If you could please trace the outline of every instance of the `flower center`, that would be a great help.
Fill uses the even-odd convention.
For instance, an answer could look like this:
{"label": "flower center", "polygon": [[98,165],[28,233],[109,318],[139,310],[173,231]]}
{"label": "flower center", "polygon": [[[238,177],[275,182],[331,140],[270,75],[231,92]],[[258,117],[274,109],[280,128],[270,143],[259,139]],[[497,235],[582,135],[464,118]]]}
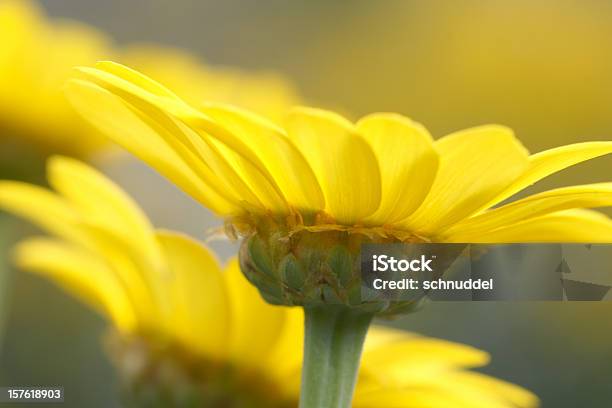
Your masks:
{"label": "flower center", "polygon": [[286,216],[282,216],[270,214],[254,213],[245,214],[231,218],[226,222],[225,229],[228,236],[237,239],[242,237],[247,238],[255,234],[266,235],[274,234],[281,238],[287,238],[294,234],[305,231],[313,233],[342,232],[352,235],[366,236],[369,241],[380,243],[397,242],[429,242],[429,238],[408,231],[386,226],[349,225],[339,224],[330,216],[324,212],[310,213],[294,212]]}

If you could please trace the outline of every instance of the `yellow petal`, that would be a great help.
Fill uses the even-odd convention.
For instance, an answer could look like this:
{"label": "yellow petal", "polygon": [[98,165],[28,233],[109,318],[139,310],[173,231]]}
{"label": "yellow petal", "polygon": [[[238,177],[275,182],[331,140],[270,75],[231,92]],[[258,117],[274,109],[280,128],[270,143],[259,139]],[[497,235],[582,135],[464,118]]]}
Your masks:
{"label": "yellow petal", "polygon": [[315,173],[325,196],[326,210],[339,222],[345,224],[354,224],[375,212],[381,202],[381,180],[377,160],[372,150],[365,140],[359,135],[353,125],[338,115],[325,111],[307,108],[296,108],[287,118],[286,127],[289,137],[303,154]]}
{"label": "yellow petal", "polygon": [[[223,143],[213,140],[211,144],[215,147],[218,154],[227,162],[228,168],[236,173],[236,177],[231,186],[242,185],[247,186],[243,190],[243,197],[247,198],[246,192],[252,195],[255,199],[248,200],[251,205],[255,204],[277,214],[286,214],[288,211],[288,205],[279,188],[274,181],[271,182],[252,162],[246,159]],[[226,170],[225,174],[230,173]]]}
{"label": "yellow petal", "polygon": [[144,263],[140,257],[134,257],[134,253],[143,253],[135,250],[123,233],[118,235],[98,224],[87,223],[76,207],[57,195],[43,188],[19,182],[0,181],[0,206],[9,211],[25,218],[51,233],[104,258],[106,262],[123,286],[126,294],[131,300],[134,308],[141,320],[154,321],[158,316],[151,317],[159,308],[158,301],[154,299],[155,294],[159,294],[159,288],[152,287],[148,275],[159,271],[151,269],[150,263]]}
{"label": "yellow petal", "polygon": [[249,112],[228,105],[214,104],[208,104],[202,108],[203,112],[220,123],[243,140],[248,147],[258,154],[260,159],[267,167],[287,200],[295,207],[306,210],[322,210],[325,206],[323,194],[314,173],[303,156],[285,135],[283,130],[271,123]]}
{"label": "yellow petal", "polygon": [[[135,122],[135,127],[146,128],[147,133],[140,135],[142,143],[150,139],[157,139],[177,157],[179,162],[183,162],[190,172],[201,179],[206,188],[205,193],[205,198],[210,197],[216,200],[223,200],[235,205],[242,199],[248,199],[250,191],[241,191],[237,193],[219,180],[219,176],[233,175],[234,179],[241,181],[224,160],[215,151],[190,129],[171,118],[161,109],[144,98],[135,86],[120,79],[115,78],[107,73],[94,69],[86,69],[81,70],[100,81],[104,87],[111,88],[110,98],[118,99],[109,108],[116,110],[118,114],[123,114],[128,122]],[[133,91],[137,96],[125,91],[116,84],[125,84],[130,89],[137,89]],[[208,153],[214,160],[207,163],[202,161],[202,156]],[[115,140],[116,136],[111,128],[107,134]],[[220,164],[226,167],[218,168],[212,167],[212,164]],[[111,83],[104,83],[99,76]],[[93,121],[90,117],[86,118]]]}
{"label": "yellow petal", "polygon": [[379,382],[383,382],[397,386],[409,381],[427,376],[451,367],[460,368],[468,368],[482,366],[489,362],[489,357],[487,353],[465,345],[442,340],[423,337],[412,337],[400,338],[374,348],[365,349],[362,364],[362,374],[372,378],[377,378]]}
{"label": "yellow petal", "polygon": [[[189,106],[176,97],[159,96],[129,81],[136,75],[148,83],[153,81],[124,67],[114,63],[115,70],[120,72],[129,70],[126,79],[97,68],[78,68],[82,74],[120,98],[125,103],[162,126],[160,133],[167,143],[202,177],[219,195],[231,190],[241,199],[256,207],[262,206],[276,212],[286,212],[286,204],[272,178],[255,154],[237,137],[202,113]],[[179,128],[168,120],[168,114],[183,122],[183,126]],[[203,163],[191,162],[183,149],[199,158]],[[225,185],[219,186],[212,175],[224,180]],[[201,164],[211,167],[208,171]]]}
{"label": "yellow petal", "polygon": [[274,346],[278,340],[278,334],[282,329],[286,319],[286,309],[282,307],[272,306],[263,301],[256,288],[249,283],[243,275],[236,259],[232,259],[225,270],[226,287],[229,295],[231,336],[226,345],[230,360],[239,363],[246,368],[251,367],[256,368],[261,366],[262,362],[267,360],[266,356],[272,352]]}
{"label": "yellow petal", "polygon": [[[460,370],[454,370],[450,367],[435,374],[427,374],[398,386],[390,386],[386,384],[379,386],[357,387],[354,406],[371,408],[380,407],[437,407],[441,408],[452,407],[481,408],[516,408],[521,407],[530,408],[539,406],[539,400],[534,394],[518,386],[478,373]],[[417,366],[414,371],[419,371]]]}
{"label": "yellow petal", "polygon": [[[132,100],[133,108],[138,110],[139,118],[161,136],[165,141],[177,154],[204,182],[230,202],[238,206],[243,202],[248,202],[251,206],[261,208],[266,206],[236,169],[237,165],[243,168],[249,166],[249,162],[243,163],[239,157],[219,143],[207,138],[203,138],[192,129],[185,125],[171,118],[158,108],[140,100],[132,98],[128,95],[123,96]],[[115,90],[119,96],[123,93],[119,90]]]}
{"label": "yellow petal", "polygon": [[[450,384],[457,384],[457,387],[471,390],[475,394],[488,394],[492,401],[503,402],[500,406],[521,407],[535,407],[539,406],[539,399],[532,393],[526,389],[516,385],[480,373],[468,371],[463,371],[450,375],[445,383]],[[493,405],[484,405],[488,407]]]}
{"label": "yellow petal", "polygon": [[165,269],[153,269],[150,263],[144,262],[124,235],[118,235],[109,230],[96,224],[80,223],[79,228],[85,236],[76,243],[102,258],[113,272],[131,301],[140,323],[148,329],[157,329],[164,323],[164,317],[167,313],[168,303],[165,294]]}
{"label": "yellow petal", "polygon": [[220,151],[224,147],[220,147],[212,141],[204,139],[192,129],[169,116],[156,106],[144,100],[135,98],[119,89],[115,89],[114,94],[125,102],[137,114],[140,119],[163,139],[166,143],[203,182],[226,200],[237,206],[243,201],[249,202],[253,207],[262,207],[263,205],[261,201],[238,173],[234,167]]}
{"label": "yellow petal", "polygon": [[132,306],[128,297],[114,274],[107,266],[104,261],[83,250],[65,243],[45,238],[32,238],[18,244],[15,250],[15,258],[17,265],[21,268],[36,272],[48,277],[92,308],[106,315],[120,330],[127,331],[135,329],[137,325],[137,320]]}
{"label": "yellow petal", "polygon": [[579,209],[573,209],[549,214],[539,217],[531,218],[525,221],[491,231],[472,234],[459,232],[446,238],[450,242],[499,243],[534,242],[612,243],[612,220],[603,214],[594,211]]}
{"label": "yellow petal", "polygon": [[110,61],[100,61],[96,63],[96,68],[103,71],[116,76],[134,84],[153,94],[161,97],[165,97],[179,101],[181,100],[171,91],[159,83],[138,72],[126,66]]}
{"label": "yellow petal", "polygon": [[210,358],[220,358],[227,344],[230,319],[227,294],[223,275],[218,262],[209,250],[197,242],[181,234],[165,231],[159,231],[157,236],[166,257],[170,271],[170,276],[165,279],[166,287],[165,295],[172,298],[172,312],[170,316],[170,323],[181,340],[185,341],[189,346]]}
{"label": "yellow petal", "polygon": [[381,174],[382,190],[382,200],[380,206],[376,212],[368,218],[366,222],[373,225],[391,224],[407,217],[420,205],[429,191],[434,180],[438,167],[438,156],[433,147],[431,136],[423,126],[397,114],[386,114],[382,113],[369,115],[361,119],[357,124],[357,129],[368,142],[377,158]]}
{"label": "yellow petal", "polygon": [[584,142],[558,147],[540,152],[529,157],[529,165],[522,175],[517,178],[514,182],[481,208],[488,208],[510,197],[516,193],[542,179],[554,173],[579,163],[601,156],[612,153],[612,142]]}
{"label": "yellow petal", "polygon": [[162,85],[140,73],[123,65],[109,61],[103,61],[97,63],[95,68],[79,67],[78,70],[94,81],[105,87],[109,87],[115,90],[121,89],[135,97],[155,105],[166,112],[184,121],[191,126],[203,130],[255,165],[261,171],[265,171],[257,156],[241,139],[218,124],[200,111],[190,106]]}
{"label": "yellow petal", "polygon": [[[269,210],[275,213],[287,213],[288,209],[287,202],[280,189],[264,164],[260,161],[255,152],[248,149],[241,141],[237,142],[237,137],[219,124],[199,112],[195,114],[179,111],[175,117],[182,122],[181,130],[189,136],[189,142],[202,162],[210,168],[212,172],[221,182],[225,190],[231,191],[240,201],[241,206],[245,202],[244,208],[248,209],[252,207]],[[171,134],[177,136],[176,132]]]}
{"label": "yellow petal", "polygon": [[436,141],[435,146],[440,155],[440,164],[436,178],[430,192],[423,203],[406,221],[402,222],[403,227],[428,236],[442,228],[457,222],[471,215],[513,182],[526,169],[528,160],[527,151],[514,136],[511,130],[505,127],[490,125],[459,131]]}
{"label": "yellow petal", "polygon": [[596,184],[567,187],[550,190],[542,193],[536,194],[500,207],[492,209],[457,224],[443,234],[450,236],[458,234],[472,234],[485,233],[503,227],[507,227],[524,220],[563,210],[575,208],[592,208],[612,205],[612,183],[594,183]]}
{"label": "yellow petal", "polygon": [[139,116],[117,97],[99,86],[92,83],[80,80],[70,80],[65,87],[65,91],[71,103],[82,116],[88,120],[114,141],[156,169],[201,203],[217,213],[223,215],[237,212],[240,208],[233,204],[199,178],[187,164],[170,148],[159,134],[142,121]]}
{"label": "yellow petal", "polygon": [[75,209],[59,196],[48,190],[37,186],[21,182],[5,181],[0,181],[0,207],[14,214],[24,218],[53,234],[74,241],[78,241],[82,236],[81,232],[76,229],[74,225],[78,219],[78,215]]}
{"label": "yellow petal", "polygon": [[70,201],[78,210],[81,216],[86,217],[88,222],[96,224],[126,238],[134,250],[139,253],[142,258],[147,260],[153,268],[160,268],[162,264],[161,253],[153,234],[153,227],[135,202],[112,182],[96,170],[79,161],[65,157],[52,157],[48,162],[47,177],[52,187]]}
{"label": "yellow petal", "polygon": [[409,341],[412,339],[417,339],[421,337],[416,334],[399,329],[392,328],[378,325],[373,325],[368,332],[364,345],[363,353],[364,353],[371,349],[375,350],[385,346],[385,345],[394,343],[397,341]]}
{"label": "yellow petal", "polygon": [[[483,405],[478,399],[474,401],[468,401],[463,397],[459,397],[447,391],[438,389],[438,387],[427,388],[420,385],[418,387],[401,389],[392,389],[382,388],[368,392],[360,392],[358,387],[356,391],[353,406],[356,408],[422,408],[492,408],[491,406]],[[517,408],[510,405],[502,405],[503,408]],[[499,404],[493,407],[500,408]],[[437,380],[442,381],[442,377]]]}

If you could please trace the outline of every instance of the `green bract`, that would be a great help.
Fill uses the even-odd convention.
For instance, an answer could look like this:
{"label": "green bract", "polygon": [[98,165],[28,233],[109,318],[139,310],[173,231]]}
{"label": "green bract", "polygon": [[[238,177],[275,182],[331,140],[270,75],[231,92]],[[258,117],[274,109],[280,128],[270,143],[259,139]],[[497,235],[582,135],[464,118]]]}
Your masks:
{"label": "green bract", "polygon": [[346,231],[331,230],[313,232],[306,229],[290,233],[258,231],[243,240],[239,256],[241,269],[249,281],[257,287],[265,300],[271,304],[294,306],[343,305],[370,313],[387,316],[414,311],[417,302],[362,301],[361,293],[360,252],[361,244],[398,242],[393,238],[374,236]]}

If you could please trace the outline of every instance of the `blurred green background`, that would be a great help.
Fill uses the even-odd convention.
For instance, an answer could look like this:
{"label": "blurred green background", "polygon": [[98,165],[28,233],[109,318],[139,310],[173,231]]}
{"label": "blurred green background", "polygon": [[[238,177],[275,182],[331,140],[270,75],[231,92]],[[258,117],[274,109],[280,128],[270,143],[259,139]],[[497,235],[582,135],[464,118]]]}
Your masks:
{"label": "blurred green background", "polygon": [[[612,3],[599,1],[450,1],[344,1],[164,0],[49,0],[41,2],[51,16],[79,19],[106,31],[119,42],[155,42],[184,48],[213,64],[277,71],[291,79],[311,104],[337,109],[354,118],[371,111],[397,111],[425,124],[435,137],[462,128],[485,123],[500,123],[511,127],[531,151],[585,140],[612,140]],[[423,311],[393,324],[417,332],[470,344],[490,352],[494,361],[482,371],[527,387],[542,398],[544,407],[607,407],[612,405],[612,304],[586,303],[438,303],[428,305]],[[48,282],[28,274],[11,271],[0,275],[13,283],[8,299],[2,299],[7,309],[6,329],[0,356],[0,385],[64,385],[67,407],[117,407],[113,374],[98,340],[104,335],[104,322]],[[180,229],[202,238],[208,229],[221,223],[139,162],[131,159],[102,163],[103,170],[134,195],[158,226]],[[531,188],[529,192],[564,184],[611,180],[612,156],[571,168]],[[1,219],[1,263],[7,265],[8,244],[24,231],[7,227],[6,217]],[[230,242],[217,242],[212,245],[224,259],[236,250]]]}

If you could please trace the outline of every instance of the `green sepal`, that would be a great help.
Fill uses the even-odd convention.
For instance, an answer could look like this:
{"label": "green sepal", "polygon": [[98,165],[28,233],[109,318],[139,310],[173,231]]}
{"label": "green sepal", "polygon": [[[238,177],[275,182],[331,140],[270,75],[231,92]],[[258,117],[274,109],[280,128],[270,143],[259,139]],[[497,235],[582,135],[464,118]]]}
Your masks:
{"label": "green sepal", "polygon": [[277,230],[270,232],[263,230],[248,237],[243,241],[239,256],[241,269],[249,281],[259,289],[262,296],[269,304],[294,306],[341,305],[380,315],[392,315],[410,313],[415,307],[414,302],[362,301],[361,296],[360,250],[363,244],[389,241],[361,234],[335,230],[314,232],[305,230],[290,233]]}

